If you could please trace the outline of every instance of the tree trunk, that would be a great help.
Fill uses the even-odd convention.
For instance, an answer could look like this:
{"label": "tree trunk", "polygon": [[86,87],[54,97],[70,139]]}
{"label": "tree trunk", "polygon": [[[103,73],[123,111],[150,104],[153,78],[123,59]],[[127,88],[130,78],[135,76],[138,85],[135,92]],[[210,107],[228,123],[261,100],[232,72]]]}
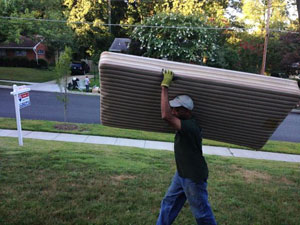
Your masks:
{"label": "tree trunk", "polygon": [[64,122],[67,122],[67,116],[68,100],[67,86],[68,84],[68,77],[69,76],[65,75],[64,80],[64,101],[63,99],[64,103]]}
{"label": "tree trunk", "polygon": [[109,13],[108,17],[109,31],[111,34],[111,8],[112,10],[111,4],[111,0],[108,0],[108,15]]}
{"label": "tree trunk", "polygon": [[269,35],[269,23],[271,11],[272,0],[268,0],[268,9],[267,13],[266,30],[264,45],[263,55],[262,64],[262,65],[260,73],[261,74],[263,75],[265,72],[266,59],[268,43]]}
{"label": "tree trunk", "polygon": [[300,30],[300,0],[296,0],[297,9],[298,15],[299,28]]}

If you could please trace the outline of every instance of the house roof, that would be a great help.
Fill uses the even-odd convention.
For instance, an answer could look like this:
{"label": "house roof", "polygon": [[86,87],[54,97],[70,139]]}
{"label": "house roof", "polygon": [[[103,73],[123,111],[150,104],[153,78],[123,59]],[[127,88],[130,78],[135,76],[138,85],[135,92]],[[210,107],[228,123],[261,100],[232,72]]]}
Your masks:
{"label": "house roof", "polygon": [[4,43],[6,42],[0,43],[0,49],[32,49],[40,43],[43,39],[38,37],[33,40],[27,37],[21,36],[20,38],[20,42],[18,43],[14,42]]}
{"label": "house roof", "polygon": [[127,38],[115,38],[112,44],[109,49],[109,51],[114,52],[127,52],[129,48],[129,44],[131,43],[131,39]]}

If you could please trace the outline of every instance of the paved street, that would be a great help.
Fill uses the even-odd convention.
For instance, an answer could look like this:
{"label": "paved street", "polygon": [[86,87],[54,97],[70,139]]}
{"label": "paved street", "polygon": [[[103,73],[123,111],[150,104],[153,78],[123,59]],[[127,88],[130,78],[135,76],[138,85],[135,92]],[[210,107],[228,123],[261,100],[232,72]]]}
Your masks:
{"label": "paved street", "polygon": [[273,140],[285,141],[292,142],[300,142],[300,113],[290,113],[289,115],[277,129],[270,139]]}
{"label": "paved street", "polygon": [[[63,103],[59,101],[57,96],[61,96],[60,94],[51,92],[45,92],[31,91],[30,96],[31,106],[25,108],[21,110],[21,117],[24,119],[53,120],[54,121],[64,121],[64,110]],[[68,122],[89,123],[100,123],[100,97],[98,96],[83,95],[77,94],[69,94],[68,114],[67,115]],[[0,110],[0,117],[9,117],[14,118],[15,116],[13,96],[10,95],[11,89],[0,89],[0,101],[1,105]]]}
{"label": "paved street", "polygon": [[[51,92],[30,91],[31,106],[21,110],[21,114],[22,118],[27,119],[51,120],[56,121],[63,121],[63,104],[59,101],[57,97],[60,94]],[[92,95],[69,94],[69,106],[67,118],[69,122],[88,123],[100,123],[100,97]],[[300,113],[290,113],[288,116],[275,132],[270,139],[283,141],[300,142]],[[10,94],[11,89],[0,88],[0,101],[1,105],[0,110],[0,117],[7,117],[14,118],[15,116],[13,98]]]}

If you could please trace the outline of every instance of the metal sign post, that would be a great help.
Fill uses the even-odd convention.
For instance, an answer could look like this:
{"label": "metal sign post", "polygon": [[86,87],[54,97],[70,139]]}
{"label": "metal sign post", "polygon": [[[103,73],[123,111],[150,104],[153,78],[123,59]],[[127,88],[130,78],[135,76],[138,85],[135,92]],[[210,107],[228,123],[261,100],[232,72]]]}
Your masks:
{"label": "metal sign post", "polygon": [[30,88],[27,88],[25,85],[21,86],[13,85],[13,92],[9,93],[12,95],[14,95],[14,99],[15,107],[16,118],[18,134],[19,145],[22,146],[23,146],[23,140],[22,133],[21,122],[20,109],[21,109],[30,105],[30,101],[29,94]]}

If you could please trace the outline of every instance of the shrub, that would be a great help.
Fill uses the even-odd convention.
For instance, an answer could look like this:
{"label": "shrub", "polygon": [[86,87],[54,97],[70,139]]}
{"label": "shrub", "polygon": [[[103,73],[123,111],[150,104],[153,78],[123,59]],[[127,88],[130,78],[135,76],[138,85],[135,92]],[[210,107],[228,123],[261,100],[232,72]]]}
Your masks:
{"label": "shrub", "polygon": [[47,69],[48,67],[48,63],[47,61],[43,59],[39,59],[37,64],[36,60],[30,60],[25,57],[15,57],[11,58],[7,57],[1,57],[0,60],[0,66],[7,67],[23,67],[36,68]]}
{"label": "shrub", "polygon": [[15,57],[11,58],[7,57],[1,57],[0,64],[0,66],[7,67],[29,67],[30,64],[28,59],[25,57]]}
{"label": "shrub", "polygon": [[13,66],[12,65],[12,60],[10,58],[6,57],[1,57],[0,62],[0,66],[7,67]]}
{"label": "shrub", "polygon": [[0,66],[4,66],[5,57],[0,57]]}
{"label": "shrub", "polygon": [[38,64],[37,64],[36,60],[30,60],[29,63],[29,67],[32,68],[37,68]]}
{"label": "shrub", "polygon": [[47,69],[48,67],[48,62],[47,61],[43,59],[39,59],[38,62],[38,63],[37,67],[43,69]]}
{"label": "shrub", "polygon": [[28,67],[29,65],[29,60],[25,57],[15,57],[12,59],[13,65],[11,66],[18,67]]}

